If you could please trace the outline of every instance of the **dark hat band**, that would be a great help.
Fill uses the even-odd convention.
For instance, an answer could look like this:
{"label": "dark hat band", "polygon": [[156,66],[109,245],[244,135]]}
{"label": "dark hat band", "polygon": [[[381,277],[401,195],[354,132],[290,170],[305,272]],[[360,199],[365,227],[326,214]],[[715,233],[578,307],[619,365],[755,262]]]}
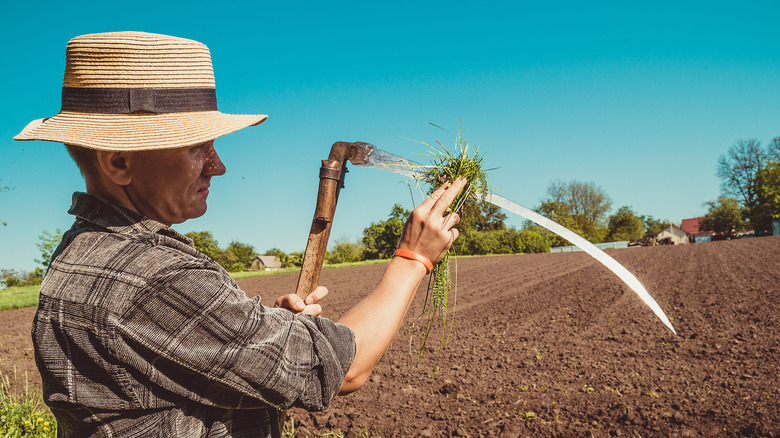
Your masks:
{"label": "dark hat band", "polygon": [[166,113],[212,111],[217,111],[216,89],[210,88],[173,89],[117,88],[83,88],[63,87],[62,92],[61,111],[111,114]]}

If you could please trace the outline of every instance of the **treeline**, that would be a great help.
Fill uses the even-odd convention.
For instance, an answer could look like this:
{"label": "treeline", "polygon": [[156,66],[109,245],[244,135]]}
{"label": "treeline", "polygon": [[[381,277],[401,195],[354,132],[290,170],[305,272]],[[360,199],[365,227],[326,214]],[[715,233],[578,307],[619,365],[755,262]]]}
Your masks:
{"label": "treeline", "polygon": [[[238,272],[248,270],[258,254],[254,246],[238,241],[231,241],[225,248],[221,248],[211,232],[207,231],[189,232],[185,235],[193,240],[195,248],[212,258],[229,272]],[[0,287],[28,286],[41,284],[52,255],[62,239],[62,233],[60,229],[56,229],[53,233],[46,230],[39,236],[39,240],[36,244],[42,255],[34,261],[40,265],[31,271],[19,271],[11,269],[0,269]],[[268,250],[265,255],[274,255],[280,258],[283,266],[294,266],[289,261],[289,256],[277,249]]]}
{"label": "treeline", "polygon": [[752,230],[756,236],[772,235],[772,220],[780,218],[780,137],[774,137],[765,149],[757,139],[739,140],[731,146],[726,154],[720,156],[717,165],[716,174],[721,180],[721,195],[717,200],[705,202],[708,212],[700,225],[701,229],[713,231],[718,238],[730,238],[743,231]]}
{"label": "treeline", "polygon": [[235,240],[230,242],[225,248],[221,248],[218,242],[209,231],[194,231],[186,234],[192,240],[196,249],[210,257],[229,272],[239,272],[248,270],[258,255],[253,245],[240,242]]}
{"label": "treeline", "polygon": [[0,269],[0,286],[8,287],[21,286],[29,286],[41,284],[52,255],[62,239],[62,233],[60,229],[55,229],[54,233],[44,230],[38,238],[36,245],[41,253],[41,257],[33,260],[41,266],[31,271],[19,271],[12,269]]}
{"label": "treeline", "polygon": [[[550,247],[539,234],[533,231],[520,230],[504,225],[505,216],[498,208],[488,204],[479,204],[475,202],[468,202],[461,213],[462,220],[458,225],[460,236],[453,245],[457,255],[498,254],[507,254],[525,252],[548,252]],[[339,263],[390,258],[395,250],[400,239],[404,223],[411,213],[397,204],[392,207],[387,219],[373,223],[363,230],[363,238],[358,242],[350,242],[342,241],[336,242],[326,254],[326,263]]]}
{"label": "treeline", "polygon": [[[578,233],[593,243],[624,240],[634,241],[659,232],[671,224],[668,220],[664,221],[635,213],[630,206],[621,206],[615,214],[608,216],[612,201],[601,188],[592,183],[556,181],[550,184],[544,201],[536,210]],[[461,220],[457,227],[461,234],[452,246],[456,255],[477,255],[531,253],[549,252],[551,247],[569,244],[565,240],[535,224],[528,222],[520,229],[505,224],[506,215],[493,204],[468,201],[460,213]],[[362,239],[357,242],[337,241],[326,254],[326,263],[338,263],[390,258],[398,243],[404,224],[410,213],[399,205],[394,205],[386,220],[373,223],[364,229]]]}
{"label": "treeline", "polygon": [[[608,215],[612,204],[610,199],[601,188],[592,183],[554,181],[549,185],[545,199],[536,210],[578,233],[593,243],[624,240],[634,241],[659,232],[671,224],[668,220],[658,220],[650,216],[639,215],[629,206],[620,207],[614,215]],[[500,208],[488,203],[468,201],[460,212],[461,220],[457,227],[461,235],[452,246],[456,255],[487,255],[549,252],[551,247],[570,244],[563,239],[531,222],[526,223],[519,229],[505,224],[506,216]],[[362,237],[359,241],[335,241],[326,253],[324,262],[331,264],[355,262],[390,258],[398,243],[405,223],[411,212],[396,204],[391,209],[386,219],[372,223],[363,230]],[[246,269],[249,265],[245,262],[236,264],[231,249],[237,242],[233,242],[224,250],[220,250],[210,233],[205,231],[186,234],[195,242],[195,247],[213,258],[230,271]],[[303,252],[286,253],[274,247],[263,254],[277,256],[283,267],[302,266]]]}

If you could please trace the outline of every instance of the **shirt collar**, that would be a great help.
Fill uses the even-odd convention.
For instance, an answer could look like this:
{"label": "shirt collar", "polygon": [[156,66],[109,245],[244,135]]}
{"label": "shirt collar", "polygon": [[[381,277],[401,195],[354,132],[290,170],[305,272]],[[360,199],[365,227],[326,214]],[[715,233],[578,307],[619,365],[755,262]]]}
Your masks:
{"label": "shirt collar", "polygon": [[170,237],[192,246],[192,240],[163,224],[148,218],[114,201],[108,200],[95,195],[79,192],[74,192],[72,200],[72,204],[68,212],[83,220],[116,233],[155,233]]}

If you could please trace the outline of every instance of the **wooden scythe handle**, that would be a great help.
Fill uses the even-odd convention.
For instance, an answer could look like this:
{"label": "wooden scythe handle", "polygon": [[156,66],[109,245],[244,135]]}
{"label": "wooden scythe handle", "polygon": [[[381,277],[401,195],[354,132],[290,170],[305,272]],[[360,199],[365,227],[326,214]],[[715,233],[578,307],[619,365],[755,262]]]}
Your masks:
{"label": "wooden scythe handle", "polygon": [[328,160],[322,160],[322,165],[320,169],[320,180],[316,207],[303,260],[302,267],[296,289],[296,294],[303,299],[317,287],[323,263],[340,189],[344,187],[344,176],[347,171],[346,164],[348,160],[354,163],[365,162],[368,152],[365,147],[366,143],[359,142],[355,143],[337,142],[332,146]]}

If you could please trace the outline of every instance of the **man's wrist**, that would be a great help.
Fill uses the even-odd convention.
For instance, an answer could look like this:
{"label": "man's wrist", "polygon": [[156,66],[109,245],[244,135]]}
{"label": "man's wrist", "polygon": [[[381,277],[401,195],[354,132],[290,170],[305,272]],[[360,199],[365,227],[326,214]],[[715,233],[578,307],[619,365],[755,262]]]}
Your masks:
{"label": "man's wrist", "polygon": [[402,249],[398,249],[394,252],[393,257],[399,257],[404,259],[411,260],[418,262],[423,265],[426,271],[426,274],[430,272],[433,267],[433,263],[426,257],[421,254],[417,253],[413,251]]}

